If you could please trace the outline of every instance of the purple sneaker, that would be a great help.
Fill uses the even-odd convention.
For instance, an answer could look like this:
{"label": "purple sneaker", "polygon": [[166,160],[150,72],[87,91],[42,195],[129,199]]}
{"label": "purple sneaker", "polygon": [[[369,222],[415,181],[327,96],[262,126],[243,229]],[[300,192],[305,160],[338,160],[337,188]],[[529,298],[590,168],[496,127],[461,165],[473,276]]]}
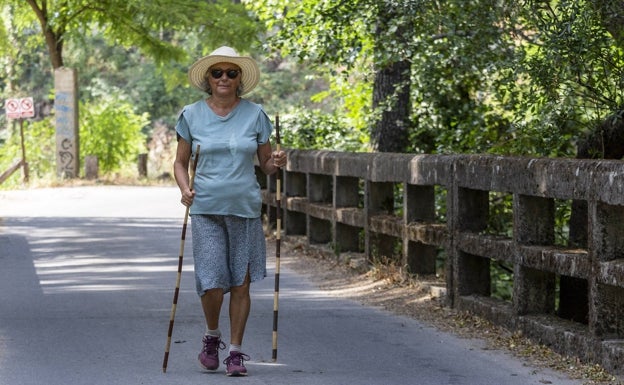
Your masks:
{"label": "purple sneaker", "polygon": [[202,367],[207,370],[212,371],[218,369],[219,365],[219,361],[218,350],[221,349],[222,350],[226,348],[225,344],[221,341],[220,337],[205,335],[202,340],[203,348],[198,357],[199,362]]}
{"label": "purple sneaker", "polygon": [[244,360],[249,360],[250,358],[249,356],[237,351],[233,351],[229,353],[231,354],[222,362],[226,365],[226,375],[235,377],[238,376],[247,376],[247,370],[244,365]]}

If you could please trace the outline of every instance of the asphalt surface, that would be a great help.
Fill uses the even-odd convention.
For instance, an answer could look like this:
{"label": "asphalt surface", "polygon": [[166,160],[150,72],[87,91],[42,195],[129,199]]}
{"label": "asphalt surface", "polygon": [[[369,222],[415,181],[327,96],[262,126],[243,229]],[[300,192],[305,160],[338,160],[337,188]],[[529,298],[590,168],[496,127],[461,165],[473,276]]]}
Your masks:
{"label": "asphalt surface", "polygon": [[[252,358],[246,363],[250,374],[247,378],[227,378],[222,368],[216,373],[203,372],[197,364],[204,324],[198,298],[194,291],[190,230],[187,235],[181,290],[176,315],[167,373],[161,371],[177,270],[183,210],[176,187],[113,187],[109,186],[0,191],[0,385],[133,384],[200,384],[213,383],[342,385],[346,384],[499,385],[556,384],[583,384],[566,378],[563,374],[529,366],[505,353],[485,349],[482,341],[462,339],[440,332],[417,321],[328,295],[282,264],[280,286],[278,349],[277,363],[271,361],[274,278],[274,258],[269,259],[267,279],[252,285],[252,309],[242,350]],[[226,301],[221,326],[225,336],[229,335]],[[274,257],[274,249],[269,246],[268,255]],[[282,262],[290,256],[282,252]]]}

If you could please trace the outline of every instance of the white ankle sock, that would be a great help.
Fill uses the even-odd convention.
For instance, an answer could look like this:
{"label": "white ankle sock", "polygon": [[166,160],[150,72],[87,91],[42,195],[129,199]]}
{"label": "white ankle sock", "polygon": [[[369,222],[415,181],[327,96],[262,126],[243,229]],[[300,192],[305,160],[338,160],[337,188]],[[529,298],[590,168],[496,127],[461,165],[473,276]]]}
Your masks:
{"label": "white ankle sock", "polygon": [[241,345],[237,345],[231,344],[229,348],[229,353],[233,352],[234,351],[240,352],[241,350]]}
{"label": "white ankle sock", "polygon": [[219,328],[212,330],[207,327],[206,330],[205,335],[216,337],[221,337],[221,332]]}

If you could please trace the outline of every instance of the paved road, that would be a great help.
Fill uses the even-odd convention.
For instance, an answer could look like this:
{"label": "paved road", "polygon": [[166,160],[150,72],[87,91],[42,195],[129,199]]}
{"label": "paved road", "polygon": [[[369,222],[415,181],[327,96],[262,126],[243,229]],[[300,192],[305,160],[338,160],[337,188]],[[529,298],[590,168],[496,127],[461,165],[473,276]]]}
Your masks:
{"label": "paved road", "polygon": [[[0,192],[0,385],[131,384],[200,384],[213,383],[342,385],[346,384],[499,385],[556,384],[582,384],[557,373],[531,367],[503,353],[484,349],[479,341],[461,339],[439,332],[416,321],[329,296],[283,265],[281,282],[278,362],[271,362],[271,344],[273,293],[273,260],[269,261],[269,277],[252,287],[253,305],[243,349],[253,359],[247,364],[251,376],[241,379],[228,378],[221,373],[202,373],[195,361],[204,327],[198,300],[193,289],[189,236],[168,371],[163,375],[161,367],[177,267],[179,242],[183,211],[176,188],[77,187]],[[223,330],[228,333],[224,318]]]}

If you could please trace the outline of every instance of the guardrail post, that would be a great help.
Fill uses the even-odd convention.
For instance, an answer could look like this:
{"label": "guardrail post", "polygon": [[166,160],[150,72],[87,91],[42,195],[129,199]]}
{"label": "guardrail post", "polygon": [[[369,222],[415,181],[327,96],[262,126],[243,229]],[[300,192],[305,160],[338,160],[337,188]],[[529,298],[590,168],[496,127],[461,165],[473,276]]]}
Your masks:
{"label": "guardrail post", "polygon": [[365,208],[367,220],[365,233],[366,253],[368,259],[372,262],[375,258],[384,257],[391,258],[394,254],[394,245],[393,238],[383,234],[373,233],[370,229],[370,217],[374,215],[385,214],[393,215],[394,205],[394,184],[390,182],[376,182],[366,181],[365,200],[366,203]]}
{"label": "guardrail post", "polygon": [[622,223],[624,216],[624,206],[606,204],[606,203],[590,201],[590,257],[593,261],[597,279],[590,280],[590,306],[589,327],[591,333],[603,339],[620,338],[624,337],[624,288],[617,284],[621,275],[608,272],[613,271],[621,271],[619,267],[624,261],[624,227]]}
{"label": "guardrail post", "polygon": [[99,165],[98,156],[88,155],[86,156],[85,157],[85,178],[89,180],[93,180],[98,178],[99,174]]}
{"label": "guardrail post", "polygon": [[306,183],[307,179],[305,173],[284,171],[283,179],[284,183],[283,205],[284,209],[283,217],[284,227],[284,235],[305,235],[307,232],[307,225],[306,214],[298,211],[292,210],[292,199],[294,199],[307,196]]}
{"label": "guardrail post", "polygon": [[[555,207],[553,199],[514,194],[514,240],[517,245],[535,245],[552,246],[554,242]],[[555,309],[555,299],[556,277],[554,273],[527,268],[517,262],[514,265],[514,292],[513,296],[514,310],[518,315],[535,313],[548,314],[553,314]],[[521,260],[520,249],[516,247],[516,261]]]}
{"label": "guardrail post", "polygon": [[[486,229],[489,211],[488,192],[454,186],[453,203],[454,211],[446,214],[456,215],[451,222],[455,225],[454,233],[469,232],[478,233]],[[490,269],[490,260],[479,256],[469,254],[457,249],[454,252],[454,277],[456,296],[462,296],[474,294],[489,296],[491,292]]]}
{"label": "guardrail post", "polygon": [[[307,188],[309,202],[312,206],[314,203],[331,205],[332,201],[332,177],[318,174],[308,174]],[[331,242],[331,223],[329,223],[325,220],[317,218],[311,215],[307,215],[308,240],[312,244],[328,243]]]}
{"label": "guardrail post", "polygon": [[[403,190],[403,213],[404,225],[415,222],[433,222],[435,219],[435,192],[433,186],[419,186],[405,183]],[[436,274],[436,263],[437,247],[418,242],[410,241],[405,235],[403,238],[403,265],[406,265],[410,273],[419,274]]]}
{"label": "guardrail post", "polygon": [[[360,201],[359,194],[360,190],[359,183],[359,179],[354,177],[334,176],[333,203],[334,211],[348,207],[357,208]],[[351,251],[357,252],[361,251],[360,242],[360,228],[351,226],[335,221],[333,228],[332,238],[335,244],[335,250],[337,253]]]}

